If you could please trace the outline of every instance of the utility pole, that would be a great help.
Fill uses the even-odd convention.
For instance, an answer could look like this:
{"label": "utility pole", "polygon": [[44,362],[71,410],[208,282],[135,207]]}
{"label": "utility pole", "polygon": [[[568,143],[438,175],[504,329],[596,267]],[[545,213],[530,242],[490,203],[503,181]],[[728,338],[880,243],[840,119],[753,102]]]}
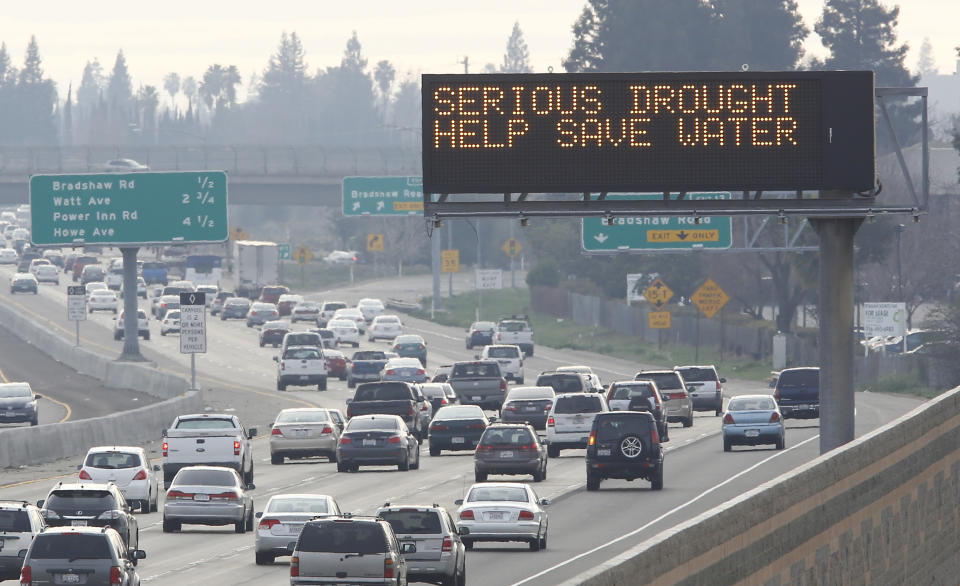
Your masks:
{"label": "utility pole", "polygon": [[458,60],[457,63],[460,64],[462,63],[464,67],[464,74],[468,74],[469,72],[469,56],[465,56],[461,59],[463,60]]}

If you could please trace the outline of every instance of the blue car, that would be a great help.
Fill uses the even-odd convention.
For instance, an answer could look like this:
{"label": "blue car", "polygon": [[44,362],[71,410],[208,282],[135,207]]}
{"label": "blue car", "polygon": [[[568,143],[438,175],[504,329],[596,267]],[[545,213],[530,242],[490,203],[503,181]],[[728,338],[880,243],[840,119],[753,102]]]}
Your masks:
{"label": "blue car", "polygon": [[399,357],[389,359],[384,366],[381,375],[381,381],[400,381],[416,383],[425,383],[429,378],[422,364],[416,358],[409,358]]}
{"label": "blue car", "polygon": [[393,350],[398,356],[403,357],[417,358],[424,367],[427,363],[427,353],[426,342],[420,335],[399,335],[394,340]]}
{"label": "blue car", "polygon": [[473,323],[467,331],[466,342],[466,349],[472,349],[476,346],[482,347],[493,343],[493,338],[496,327],[495,323],[487,321],[479,321]]}
{"label": "blue car", "polygon": [[733,445],[755,445],[774,444],[777,450],[783,450],[785,446],[785,427],[783,417],[774,398],[768,395],[742,395],[730,399],[722,420],[723,450],[730,453]]}

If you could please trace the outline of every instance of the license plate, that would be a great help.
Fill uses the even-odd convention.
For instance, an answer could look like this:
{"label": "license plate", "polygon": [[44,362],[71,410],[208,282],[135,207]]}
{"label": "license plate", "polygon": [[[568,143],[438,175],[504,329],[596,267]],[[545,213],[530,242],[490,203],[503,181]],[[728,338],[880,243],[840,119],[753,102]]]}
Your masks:
{"label": "license plate", "polygon": [[597,452],[598,456],[609,456],[611,455],[611,451],[610,449],[606,449],[600,448]]}
{"label": "license plate", "polygon": [[528,412],[533,412],[537,410],[538,409],[534,406],[529,406],[524,408],[524,410]]}
{"label": "license plate", "polygon": [[502,520],[505,518],[506,514],[501,512],[489,512],[487,515],[489,520]]}
{"label": "license plate", "polygon": [[465,438],[461,437],[456,437],[452,438],[452,443],[455,444],[461,444],[465,443]]}
{"label": "license plate", "polygon": [[759,435],[759,430],[753,429],[747,429],[749,430],[745,430],[745,436],[748,437],[758,437]]}
{"label": "license plate", "polygon": [[71,526],[81,526],[79,527],[87,526],[87,521],[85,520],[72,520],[71,522]]}
{"label": "license plate", "polygon": [[295,430],[295,433],[296,437],[307,437],[309,431],[305,430]]}
{"label": "license plate", "polygon": [[308,375],[300,375],[300,380],[306,380],[308,379]]}
{"label": "license plate", "polygon": [[514,452],[512,451],[504,451],[500,452],[500,457],[503,458],[513,458],[514,456]]}
{"label": "license plate", "polygon": [[473,396],[472,399],[474,401],[481,401],[482,399],[482,397],[480,396]]}
{"label": "license plate", "polygon": [[211,497],[207,494],[195,494],[193,498],[194,501],[209,501]]}
{"label": "license plate", "polygon": [[60,574],[60,582],[67,584],[75,584],[80,583],[80,576],[77,574]]}
{"label": "license plate", "polygon": [[376,446],[377,442],[375,439],[364,439],[362,445],[365,446]]}

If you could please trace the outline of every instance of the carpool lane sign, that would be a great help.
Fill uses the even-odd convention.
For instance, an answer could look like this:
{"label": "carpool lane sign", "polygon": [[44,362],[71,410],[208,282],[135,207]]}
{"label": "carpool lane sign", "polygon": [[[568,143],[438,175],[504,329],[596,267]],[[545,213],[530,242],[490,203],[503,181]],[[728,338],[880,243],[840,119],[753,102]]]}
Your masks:
{"label": "carpool lane sign", "polygon": [[187,172],[100,173],[59,175],[35,175],[30,177],[31,235],[32,243],[38,245],[105,244],[117,246],[180,243],[224,242],[228,238],[227,205],[227,177],[224,171],[197,171]]}
{"label": "carpool lane sign", "polygon": [[206,353],[205,300],[205,292],[180,292],[180,353]]}
{"label": "carpool lane sign", "polygon": [[87,317],[86,294],[84,286],[67,286],[67,319],[73,321],[85,321]]}

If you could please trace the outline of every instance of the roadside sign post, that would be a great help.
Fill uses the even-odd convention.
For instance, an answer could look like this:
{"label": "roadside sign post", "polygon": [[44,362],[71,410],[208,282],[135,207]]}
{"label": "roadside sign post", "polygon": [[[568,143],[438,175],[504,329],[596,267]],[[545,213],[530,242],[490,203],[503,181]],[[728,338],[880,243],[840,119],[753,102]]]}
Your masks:
{"label": "roadside sign post", "polygon": [[[673,291],[667,286],[663,280],[658,277],[643,291],[643,296],[657,311],[648,312],[648,324],[650,328],[658,330],[658,349],[662,349],[663,330],[671,328],[671,315],[669,311],[663,311],[662,309],[674,295]],[[640,285],[637,281],[634,287]]]}
{"label": "roadside sign post", "polygon": [[195,359],[196,353],[206,353],[206,315],[205,292],[181,292],[180,297],[180,353],[189,353],[191,357],[191,389],[197,390],[196,379],[196,366]]}
{"label": "roadside sign post", "polygon": [[80,347],[80,322],[87,320],[87,313],[85,289],[83,286],[67,286],[67,319],[75,322],[76,330],[76,346]]}

